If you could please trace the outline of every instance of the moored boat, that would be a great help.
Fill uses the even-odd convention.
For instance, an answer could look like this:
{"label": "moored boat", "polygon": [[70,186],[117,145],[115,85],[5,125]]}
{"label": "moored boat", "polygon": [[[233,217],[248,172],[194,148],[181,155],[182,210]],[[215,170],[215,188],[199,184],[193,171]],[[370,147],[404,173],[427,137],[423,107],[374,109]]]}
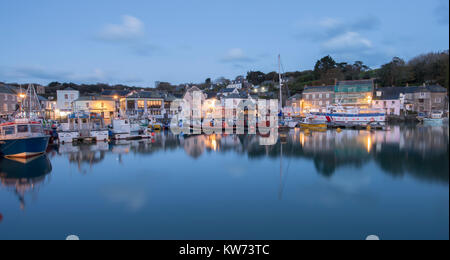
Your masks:
{"label": "moored boat", "polygon": [[360,124],[361,125],[365,125],[369,123],[385,123],[386,119],[386,114],[383,110],[377,109],[368,109],[353,107],[331,106],[327,108],[327,113],[311,113],[310,115],[314,120],[326,122],[331,123],[343,123],[347,124],[350,123],[354,125]]}
{"label": "moored boat", "polygon": [[92,140],[96,142],[103,141],[108,141],[109,137],[109,133],[107,129],[104,124],[102,117],[94,113],[90,113],[90,114],[78,112],[79,113],[74,113],[68,116],[67,122],[61,123],[61,127],[58,131],[58,138],[60,143],[69,143],[76,142],[80,140]]}
{"label": "moored boat", "polygon": [[44,154],[48,146],[50,136],[45,134],[42,126],[40,122],[31,120],[26,118],[15,119],[10,122],[0,124],[0,156],[8,158],[29,158]]}
{"label": "moored boat", "polygon": [[442,125],[444,120],[443,116],[443,112],[432,112],[430,116],[423,119],[423,123],[429,125]]}
{"label": "moored boat", "polygon": [[308,129],[327,129],[327,124],[324,122],[317,121],[311,118],[304,118],[299,124],[301,128]]}

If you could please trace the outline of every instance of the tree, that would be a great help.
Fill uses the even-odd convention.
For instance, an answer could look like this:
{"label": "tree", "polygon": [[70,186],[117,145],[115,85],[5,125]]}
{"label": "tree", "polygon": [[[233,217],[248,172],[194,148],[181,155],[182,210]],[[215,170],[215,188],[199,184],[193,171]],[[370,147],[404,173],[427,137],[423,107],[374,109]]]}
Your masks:
{"label": "tree", "polygon": [[404,85],[411,82],[412,76],[411,72],[410,67],[406,66],[406,64],[404,60],[398,57],[394,57],[390,63],[385,64],[379,69],[378,74],[378,78],[382,86],[399,86]]}
{"label": "tree", "polygon": [[264,73],[260,71],[249,71],[247,74],[246,78],[251,84],[256,85],[260,85],[264,80],[265,82],[265,73]]}
{"label": "tree", "polygon": [[315,65],[314,72],[317,79],[320,79],[324,73],[325,74],[328,71],[337,67],[337,63],[336,62],[332,57],[328,55],[317,61]]}
{"label": "tree", "polygon": [[211,78],[207,78],[205,81],[205,85],[206,84],[210,85],[212,81]]}

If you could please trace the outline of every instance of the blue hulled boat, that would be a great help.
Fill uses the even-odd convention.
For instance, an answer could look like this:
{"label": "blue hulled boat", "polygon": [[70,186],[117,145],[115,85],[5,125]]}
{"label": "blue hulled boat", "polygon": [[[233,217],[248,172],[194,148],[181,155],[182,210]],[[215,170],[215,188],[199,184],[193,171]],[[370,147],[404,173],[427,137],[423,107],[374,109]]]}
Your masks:
{"label": "blue hulled boat", "polygon": [[49,142],[50,136],[45,134],[41,123],[37,121],[33,121],[29,119],[24,118],[22,119],[15,119],[10,122],[0,124],[0,156],[8,158],[31,158],[45,153]]}

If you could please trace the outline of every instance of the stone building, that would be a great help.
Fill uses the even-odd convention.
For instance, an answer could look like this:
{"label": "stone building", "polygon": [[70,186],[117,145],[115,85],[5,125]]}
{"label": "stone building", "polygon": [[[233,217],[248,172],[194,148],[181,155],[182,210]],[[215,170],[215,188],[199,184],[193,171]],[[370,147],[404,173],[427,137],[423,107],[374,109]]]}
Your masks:
{"label": "stone building", "polygon": [[16,111],[18,103],[18,95],[17,91],[14,87],[6,85],[0,85],[0,116],[6,116],[10,115]]}
{"label": "stone building", "polygon": [[334,103],[335,93],[334,91],[335,87],[333,86],[306,86],[303,92],[303,106],[302,110],[307,113],[308,112],[326,112],[326,108]]}

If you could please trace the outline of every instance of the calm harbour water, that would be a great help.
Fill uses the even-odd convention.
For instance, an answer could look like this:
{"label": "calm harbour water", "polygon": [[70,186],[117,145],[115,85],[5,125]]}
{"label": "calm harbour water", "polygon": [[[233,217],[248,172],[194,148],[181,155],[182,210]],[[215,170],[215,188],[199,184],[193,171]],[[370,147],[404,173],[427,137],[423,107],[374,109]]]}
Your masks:
{"label": "calm harbour water", "polygon": [[340,133],[333,131],[305,133],[298,130],[292,131],[286,140],[273,146],[260,146],[258,136],[240,135],[221,135],[181,137],[166,133],[157,134],[154,140],[121,142],[117,144],[100,144],[89,146],[66,145],[51,149],[48,154],[27,164],[0,159],[0,239],[64,239],[73,233],[83,239],[266,239],[363,239],[372,233],[384,239],[449,239],[449,128],[395,126],[389,131],[363,131],[345,130]]}

